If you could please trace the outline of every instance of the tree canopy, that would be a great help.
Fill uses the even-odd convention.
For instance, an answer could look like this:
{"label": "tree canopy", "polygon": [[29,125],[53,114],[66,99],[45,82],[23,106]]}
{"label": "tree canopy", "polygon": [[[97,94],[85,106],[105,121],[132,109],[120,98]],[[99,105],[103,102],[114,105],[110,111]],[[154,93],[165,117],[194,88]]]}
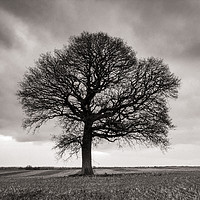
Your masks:
{"label": "tree canopy", "polygon": [[122,140],[130,144],[135,142],[158,146],[163,148],[167,147],[169,143],[167,135],[170,128],[174,128],[169,114],[169,110],[167,102],[169,98],[177,98],[180,81],[178,77],[171,73],[168,66],[160,59],[152,57],[145,59],[137,59],[135,51],[120,38],[112,37],[103,32],[95,33],[82,32],[81,35],[71,37],[67,46],[60,50],[55,50],[53,54],[51,53],[42,54],[36,63],[35,67],[30,67],[25,75],[23,80],[20,84],[20,88],[17,94],[27,117],[25,119],[23,123],[23,128],[33,128],[34,131],[47,121],[51,119],[57,118],[65,131],[56,138],[56,145],[62,155],[67,150],[71,150],[71,153],[76,153],[82,148],[82,174],[92,174],[91,163],[91,149],[92,143],[97,143],[103,139],[112,142]]}

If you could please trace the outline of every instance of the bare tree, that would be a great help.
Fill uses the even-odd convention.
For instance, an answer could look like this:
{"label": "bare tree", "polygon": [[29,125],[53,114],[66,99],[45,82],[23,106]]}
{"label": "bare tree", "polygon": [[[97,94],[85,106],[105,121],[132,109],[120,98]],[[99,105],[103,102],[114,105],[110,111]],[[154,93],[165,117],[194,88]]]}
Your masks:
{"label": "bare tree", "polygon": [[93,174],[91,154],[92,143],[97,143],[101,140],[104,139],[110,142],[119,141],[124,141],[130,144],[137,142],[166,148],[169,144],[167,136],[168,130],[174,127],[168,114],[167,102],[168,98],[177,98],[177,91],[180,81],[174,74],[170,72],[168,66],[160,59],[154,58],[142,59],[138,60],[134,51],[120,38],[111,37],[104,33],[92,33],[84,32],[79,36],[70,37],[69,45],[60,50],[55,50],[54,54],[48,53],[42,55],[36,63],[35,67],[29,68],[23,80],[20,84],[20,88],[17,94],[19,98],[27,117],[23,122],[23,128],[30,128],[34,131],[47,121],[56,117],[60,122],[64,131],[60,136],[56,137],[56,148],[60,149],[61,156],[66,150],[70,150],[72,154],[77,153],[82,149],[82,174],[87,175]]}

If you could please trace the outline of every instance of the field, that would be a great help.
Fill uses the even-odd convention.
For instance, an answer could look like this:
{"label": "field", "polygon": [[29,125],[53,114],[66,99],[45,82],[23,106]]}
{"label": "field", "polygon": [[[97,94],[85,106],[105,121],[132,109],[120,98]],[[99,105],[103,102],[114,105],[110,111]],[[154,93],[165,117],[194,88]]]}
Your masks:
{"label": "field", "polygon": [[95,176],[91,177],[85,177],[74,175],[79,172],[80,169],[34,169],[0,169],[0,199],[11,200],[40,199],[57,200],[55,199],[78,200],[93,200],[97,199],[114,200],[126,199],[127,200],[132,199],[151,200],[155,199],[159,200],[176,199],[186,199],[191,200],[193,199],[200,200],[200,168],[190,167],[163,167],[159,168],[101,168],[95,169]]}

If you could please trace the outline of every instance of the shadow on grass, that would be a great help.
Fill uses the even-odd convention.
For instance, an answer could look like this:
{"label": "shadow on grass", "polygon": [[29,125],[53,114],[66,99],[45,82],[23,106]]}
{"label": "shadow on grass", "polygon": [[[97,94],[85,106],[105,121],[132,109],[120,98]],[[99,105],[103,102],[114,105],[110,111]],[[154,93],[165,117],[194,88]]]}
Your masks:
{"label": "shadow on grass", "polygon": [[81,174],[81,172],[76,172],[78,173],[68,175],[67,177],[116,177],[131,176],[161,176],[168,173],[165,172],[147,172],[131,173],[108,173],[110,174],[106,173],[102,174],[86,175]]}

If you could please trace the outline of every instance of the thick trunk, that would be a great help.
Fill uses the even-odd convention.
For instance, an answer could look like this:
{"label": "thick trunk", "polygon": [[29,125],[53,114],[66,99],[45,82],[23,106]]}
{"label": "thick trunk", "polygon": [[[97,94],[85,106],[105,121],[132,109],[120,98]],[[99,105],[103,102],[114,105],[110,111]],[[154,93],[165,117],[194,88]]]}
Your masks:
{"label": "thick trunk", "polygon": [[87,123],[85,125],[83,137],[82,146],[82,173],[80,174],[85,175],[93,175],[92,162],[91,147],[92,149],[92,138],[91,125]]}

